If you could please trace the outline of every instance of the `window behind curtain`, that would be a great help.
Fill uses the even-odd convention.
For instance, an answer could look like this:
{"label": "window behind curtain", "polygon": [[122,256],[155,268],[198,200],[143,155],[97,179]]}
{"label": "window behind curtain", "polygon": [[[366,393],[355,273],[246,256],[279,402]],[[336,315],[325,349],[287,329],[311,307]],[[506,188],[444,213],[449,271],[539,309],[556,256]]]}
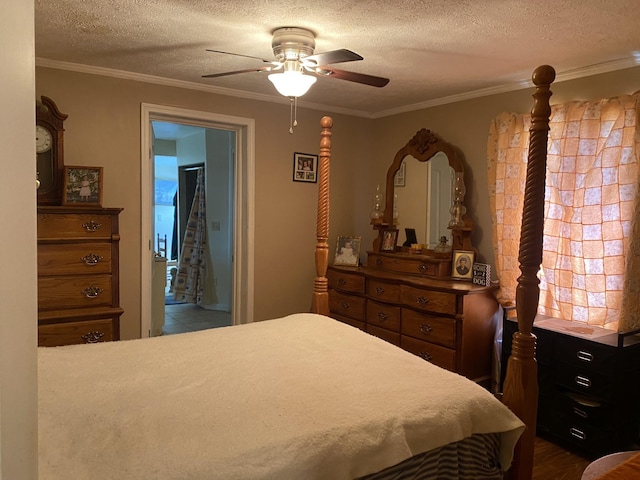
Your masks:
{"label": "window behind curtain", "polygon": [[[539,313],[559,318],[622,330],[640,327],[640,307],[637,300],[640,290],[640,255],[629,253],[640,251],[637,219],[640,215],[639,204],[636,199],[639,179],[638,158],[640,135],[638,127],[638,94],[591,102],[574,102],[553,106],[550,121],[545,199],[545,217],[542,267],[540,273],[540,290]],[[529,116],[504,113],[495,118],[490,127],[488,147],[490,201],[493,218],[493,238],[497,272],[501,286],[499,300],[505,304],[514,304],[519,271],[518,254],[529,136]]]}

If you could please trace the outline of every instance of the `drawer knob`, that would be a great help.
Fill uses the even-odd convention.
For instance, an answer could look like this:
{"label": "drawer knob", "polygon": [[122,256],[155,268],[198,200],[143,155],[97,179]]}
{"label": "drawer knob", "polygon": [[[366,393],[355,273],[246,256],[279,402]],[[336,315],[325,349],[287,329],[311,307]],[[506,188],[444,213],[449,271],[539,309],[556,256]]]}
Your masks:
{"label": "drawer knob", "polygon": [[381,258],[377,258],[375,263],[376,263],[377,266],[381,266],[383,264],[383,260]]}
{"label": "drawer knob", "polygon": [[99,287],[95,286],[91,286],[84,289],[83,289],[81,293],[87,298],[92,299],[97,298],[103,291],[104,290]]}
{"label": "drawer knob", "polygon": [[421,324],[420,326],[420,330],[423,334],[428,335],[433,331],[433,327],[428,324]]}
{"label": "drawer knob", "polygon": [[97,343],[101,341],[102,337],[104,337],[104,333],[98,331],[94,331],[86,334],[82,335],[82,340],[83,338],[84,342],[89,344],[92,343]]}
{"label": "drawer knob", "polygon": [[381,295],[385,291],[383,287],[378,286],[378,287],[375,288],[375,290],[376,294]]}
{"label": "drawer knob", "polygon": [[573,427],[569,429],[571,436],[580,440],[586,440],[587,436],[584,432],[574,427]]}
{"label": "drawer knob", "polygon": [[430,353],[426,352],[422,351],[424,352],[420,352],[419,355],[421,358],[427,361],[431,361],[432,360],[432,356]]}
{"label": "drawer knob", "polygon": [[388,318],[388,316],[383,312],[381,311],[377,313],[377,318],[382,321],[386,321]]}
{"label": "drawer knob", "polygon": [[96,222],[92,220],[89,220],[89,221],[82,224],[82,227],[88,232],[93,232],[97,231],[101,224]]}
{"label": "drawer knob", "polygon": [[428,299],[422,296],[418,296],[416,300],[419,305],[426,305],[429,301]]}
{"label": "drawer knob", "polygon": [[81,259],[86,265],[91,266],[97,265],[103,258],[102,256],[91,253],[90,253],[84,256]]}
{"label": "drawer knob", "polygon": [[342,286],[346,285],[347,281],[342,278],[340,278],[338,279],[338,283],[341,287]]}
{"label": "drawer knob", "polygon": [[426,264],[422,263],[418,266],[418,270],[422,273],[426,273],[428,270],[428,266]]}
{"label": "drawer knob", "polygon": [[594,355],[589,352],[585,351],[577,351],[577,359],[586,362],[592,362],[593,360],[593,356]]}
{"label": "drawer knob", "polygon": [[587,412],[577,407],[573,407],[573,413],[580,417],[586,419],[589,417]]}
{"label": "drawer knob", "polygon": [[340,305],[343,308],[341,309],[345,309],[345,310],[349,308],[349,305],[345,302],[341,302]]}
{"label": "drawer knob", "polygon": [[590,388],[592,385],[592,383],[590,379],[586,377],[579,375],[575,377],[575,383],[579,386],[586,388]]}

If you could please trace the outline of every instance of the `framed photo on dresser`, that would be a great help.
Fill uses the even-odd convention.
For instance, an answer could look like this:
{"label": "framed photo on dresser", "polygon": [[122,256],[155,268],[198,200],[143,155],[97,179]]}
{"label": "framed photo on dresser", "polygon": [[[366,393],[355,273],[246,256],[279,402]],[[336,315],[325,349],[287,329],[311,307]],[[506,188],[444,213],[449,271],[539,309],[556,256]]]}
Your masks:
{"label": "framed photo on dresser", "polygon": [[99,167],[69,166],[65,166],[62,204],[68,206],[101,206],[102,202],[103,168]]}
{"label": "framed photo on dresser", "polygon": [[471,280],[473,275],[472,267],[474,262],[475,255],[474,251],[458,250],[453,251],[452,278]]}

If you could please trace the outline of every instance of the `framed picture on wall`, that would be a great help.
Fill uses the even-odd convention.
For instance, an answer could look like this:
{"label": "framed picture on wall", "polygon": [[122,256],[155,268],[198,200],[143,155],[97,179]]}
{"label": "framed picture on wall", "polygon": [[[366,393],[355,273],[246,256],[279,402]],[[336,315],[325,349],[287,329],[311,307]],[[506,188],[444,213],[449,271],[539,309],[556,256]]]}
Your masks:
{"label": "framed picture on wall", "polygon": [[472,269],[475,255],[473,251],[455,250],[453,253],[452,278],[471,280],[473,275]]}
{"label": "framed picture on wall", "polygon": [[317,182],[318,166],[318,155],[294,152],[293,177],[293,181],[315,183]]}
{"label": "framed picture on wall", "polygon": [[102,201],[103,167],[68,166],[64,166],[64,179],[62,204],[69,206],[101,206]]}

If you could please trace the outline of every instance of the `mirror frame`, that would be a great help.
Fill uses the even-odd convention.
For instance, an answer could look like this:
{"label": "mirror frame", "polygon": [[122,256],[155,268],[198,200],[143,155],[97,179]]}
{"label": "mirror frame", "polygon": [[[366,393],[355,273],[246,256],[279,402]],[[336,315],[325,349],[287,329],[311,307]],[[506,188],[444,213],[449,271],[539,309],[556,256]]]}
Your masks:
{"label": "mirror frame", "polygon": [[455,172],[460,172],[464,173],[464,168],[454,146],[443,140],[435,133],[423,128],[417,132],[411,140],[397,152],[391,165],[388,170],[386,180],[386,186],[385,207],[383,215],[383,223],[390,225],[393,223],[393,207],[395,190],[394,183],[394,178],[401,165],[403,160],[408,156],[412,156],[420,162],[426,162],[439,152],[443,152],[447,157],[450,165]]}

